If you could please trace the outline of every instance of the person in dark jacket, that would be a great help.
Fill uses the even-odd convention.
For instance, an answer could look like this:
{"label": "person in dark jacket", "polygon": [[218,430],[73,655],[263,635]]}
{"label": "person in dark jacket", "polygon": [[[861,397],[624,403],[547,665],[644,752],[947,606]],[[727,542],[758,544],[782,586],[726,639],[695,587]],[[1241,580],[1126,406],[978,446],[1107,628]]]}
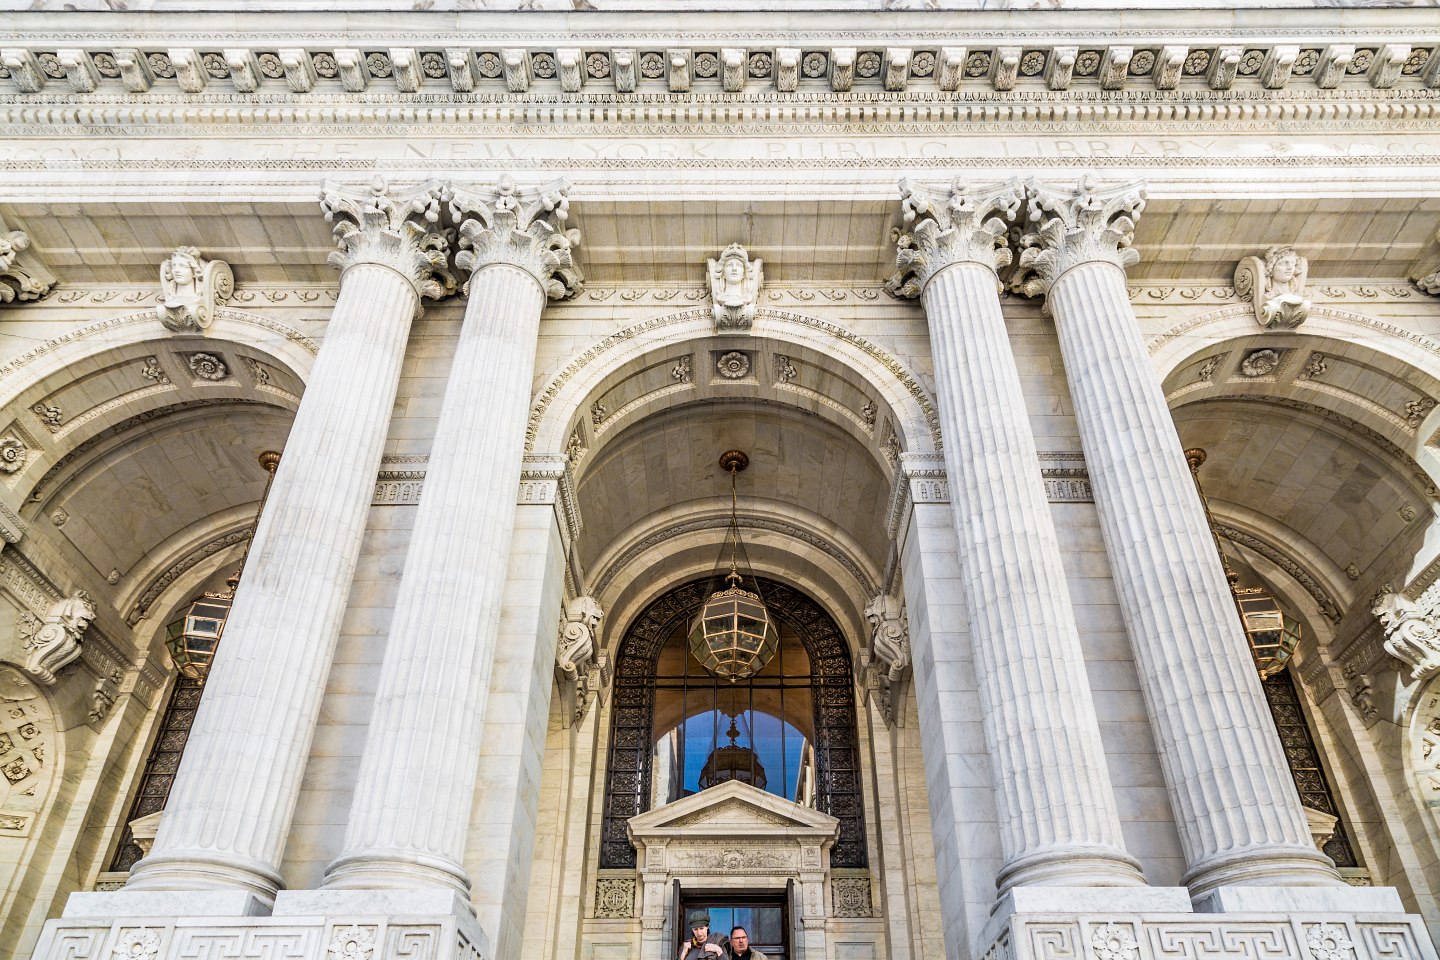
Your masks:
{"label": "person in dark jacket", "polygon": [[761,951],[751,948],[749,944],[748,931],[743,926],[735,926],[729,935],[728,949],[730,960],[768,960],[767,956]]}
{"label": "person in dark jacket", "polygon": [[707,912],[703,910],[691,911],[687,919],[692,934],[681,945],[678,960],[708,960],[712,957],[726,958],[725,937],[717,933],[712,935],[709,930],[710,919]]}

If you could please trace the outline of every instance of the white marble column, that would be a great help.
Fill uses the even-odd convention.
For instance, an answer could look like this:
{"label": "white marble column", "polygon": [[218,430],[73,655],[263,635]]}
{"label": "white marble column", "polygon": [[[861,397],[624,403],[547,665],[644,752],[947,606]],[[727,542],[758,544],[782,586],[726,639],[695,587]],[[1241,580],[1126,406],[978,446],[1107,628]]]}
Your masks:
{"label": "white marble column", "polygon": [[481,746],[480,741],[520,477],[540,317],[547,297],[568,297],[579,291],[580,277],[570,257],[579,232],[565,230],[568,183],[553,183],[537,193],[521,193],[507,177],[494,189],[446,188],[450,210],[460,229],[459,267],[470,271],[469,302],[443,401],[397,597],[343,851],[327,870],[327,889],[444,889],[467,895],[470,883],[462,864]]}
{"label": "white marble column", "polygon": [[339,296],[276,473],[192,731],[150,855],[134,866],[127,890],[239,889],[272,899],[281,881],[277,873],[357,557],[396,394],[409,329],[423,296],[438,297],[454,287],[445,268],[447,244],[435,228],[442,196],[438,184],[400,195],[378,182],[364,189],[326,188],[321,203],[340,248],[330,259],[342,271]]}
{"label": "white marble column", "polygon": [[1124,270],[1139,259],[1130,245],[1145,196],[1138,183],[1099,187],[1088,180],[1077,187],[1029,184],[1029,234],[1025,235],[1017,285],[1029,296],[1044,294],[1055,320],[1091,483],[1189,869],[1184,880],[1195,896],[1226,884],[1314,885],[1340,883],[1329,861],[1313,845],[1186,459],[1128,298]]}
{"label": "white marble column", "polygon": [[1144,884],[1137,860],[1126,854],[1074,616],[1017,369],[1001,311],[996,270],[1010,261],[1001,214],[1013,216],[1023,200],[1020,182],[971,188],[958,182],[941,196],[902,180],[904,227],[891,288],[905,295],[922,294],[930,332],[946,464],[961,554],[987,745],[994,763],[1003,863],[996,882],[1001,892],[1018,885],[1107,886]]}

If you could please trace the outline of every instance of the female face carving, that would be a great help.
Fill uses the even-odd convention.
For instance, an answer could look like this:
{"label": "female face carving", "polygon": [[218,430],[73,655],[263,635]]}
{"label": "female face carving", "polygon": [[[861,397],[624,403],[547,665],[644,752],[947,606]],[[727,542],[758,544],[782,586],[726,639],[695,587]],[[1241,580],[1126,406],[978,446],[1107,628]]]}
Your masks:
{"label": "female face carving", "polygon": [[722,269],[722,273],[724,278],[727,283],[732,285],[741,283],[744,277],[745,269],[744,263],[738,258],[734,257],[730,257],[725,259]]}

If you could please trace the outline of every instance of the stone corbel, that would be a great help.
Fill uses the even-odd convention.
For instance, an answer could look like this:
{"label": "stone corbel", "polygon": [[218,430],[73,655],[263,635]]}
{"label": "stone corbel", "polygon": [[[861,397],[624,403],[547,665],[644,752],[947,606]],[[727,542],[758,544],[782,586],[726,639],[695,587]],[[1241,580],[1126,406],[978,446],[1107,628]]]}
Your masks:
{"label": "stone corbel", "polygon": [[[1440,296],[1440,266],[1422,275],[1417,271],[1413,279],[1418,288],[1422,291],[1432,296]],[[1440,231],[1437,231],[1434,239],[1440,243]],[[1440,60],[1440,56],[1435,59]]]}
{"label": "stone corbel", "polygon": [[903,705],[911,670],[911,651],[908,633],[908,619],[902,599],[882,593],[873,598],[864,610],[871,630],[869,647],[860,654],[862,681],[866,695],[879,709],[887,725],[892,727],[903,725],[904,713]]}
{"label": "stone corbel", "polygon": [[1436,618],[1436,611],[1420,605],[1385,585],[1372,601],[1371,608],[1385,630],[1384,647],[1387,653],[1406,664],[1410,669],[1410,680],[1421,683],[1440,672],[1440,625]]}
{"label": "stone corbel", "polygon": [[1338,822],[1338,817],[1310,807],[1304,806],[1304,810],[1311,835],[1316,847],[1323,852],[1324,846],[1333,836]]}
{"label": "stone corbel", "polygon": [[181,245],[159,266],[160,294],[156,312],[163,325],[173,332],[202,331],[208,329],[218,308],[228,302],[234,292],[234,279],[230,266],[222,260],[208,260],[202,257],[197,247]]}
{"label": "stone corbel", "polygon": [[597,630],[604,613],[597,600],[588,596],[578,596],[566,601],[559,629],[560,634],[556,652],[555,676],[561,699],[561,714],[567,724],[572,726],[580,720],[596,694],[609,686],[610,662],[607,654],[600,648]]}
{"label": "stone corbel", "polygon": [[1258,323],[1268,329],[1288,330],[1297,327],[1307,319],[1311,307],[1306,288],[1308,261],[1290,245],[1273,245],[1262,256],[1248,256],[1238,263],[1234,276],[1234,288],[1241,299],[1251,303]]}
{"label": "stone corbel", "polygon": [[708,276],[712,300],[712,308],[716,333],[749,330],[757,310],[758,296],[763,280],[763,260],[757,258],[752,260],[745,247],[738,243],[732,243],[720,255],[719,259],[708,259]]}
{"label": "stone corbel", "polygon": [[0,220],[0,303],[9,303],[17,301],[34,301],[44,298],[56,283],[56,276],[31,254],[24,254],[31,246],[30,238],[21,230],[7,230],[4,223]]}
{"label": "stone corbel", "polygon": [[22,669],[41,684],[52,685],[56,682],[56,673],[81,656],[81,643],[85,633],[96,616],[96,609],[85,591],[78,590],[69,596],[52,603],[43,620],[28,611],[20,613],[17,625],[22,642],[22,648],[28,655]]}

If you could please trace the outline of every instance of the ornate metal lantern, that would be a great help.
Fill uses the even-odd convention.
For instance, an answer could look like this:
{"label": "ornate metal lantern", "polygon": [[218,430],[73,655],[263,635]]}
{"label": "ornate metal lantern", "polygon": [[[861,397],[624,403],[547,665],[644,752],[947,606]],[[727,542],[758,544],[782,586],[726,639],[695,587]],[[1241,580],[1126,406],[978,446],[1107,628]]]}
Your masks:
{"label": "ornate metal lantern", "polygon": [[732,501],[730,570],[725,579],[726,587],[711,594],[692,623],[688,636],[691,653],[714,675],[733,682],[748,678],[759,672],[778,650],[779,636],[768,610],[758,594],[744,589],[738,566],[739,529],[736,502],[736,474],[748,466],[748,456],[740,451],[726,451],[719,464],[731,474]]}
{"label": "ornate metal lantern", "polygon": [[[184,615],[167,626],[166,646],[179,673],[185,677],[203,682],[207,677],[224,630],[248,554],[250,542],[248,542],[236,571],[226,580],[227,590],[223,592],[207,592],[191,601]],[[251,527],[251,543],[281,455],[275,451],[265,451],[259,455],[259,462],[268,475],[260,506]]]}
{"label": "ornate metal lantern", "polygon": [[1185,453],[1219,552],[1256,668],[1263,681],[1284,669],[1301,641],[1302,629],[1298,621],[1288,615],[1268,592],[1258,587],[1242,588],[1238,586],[1239,576],[1232,568],[1220,547],[1219,540],[1198,475],[1199,468],[1206,460],[1205,450],[1191,447]]}

